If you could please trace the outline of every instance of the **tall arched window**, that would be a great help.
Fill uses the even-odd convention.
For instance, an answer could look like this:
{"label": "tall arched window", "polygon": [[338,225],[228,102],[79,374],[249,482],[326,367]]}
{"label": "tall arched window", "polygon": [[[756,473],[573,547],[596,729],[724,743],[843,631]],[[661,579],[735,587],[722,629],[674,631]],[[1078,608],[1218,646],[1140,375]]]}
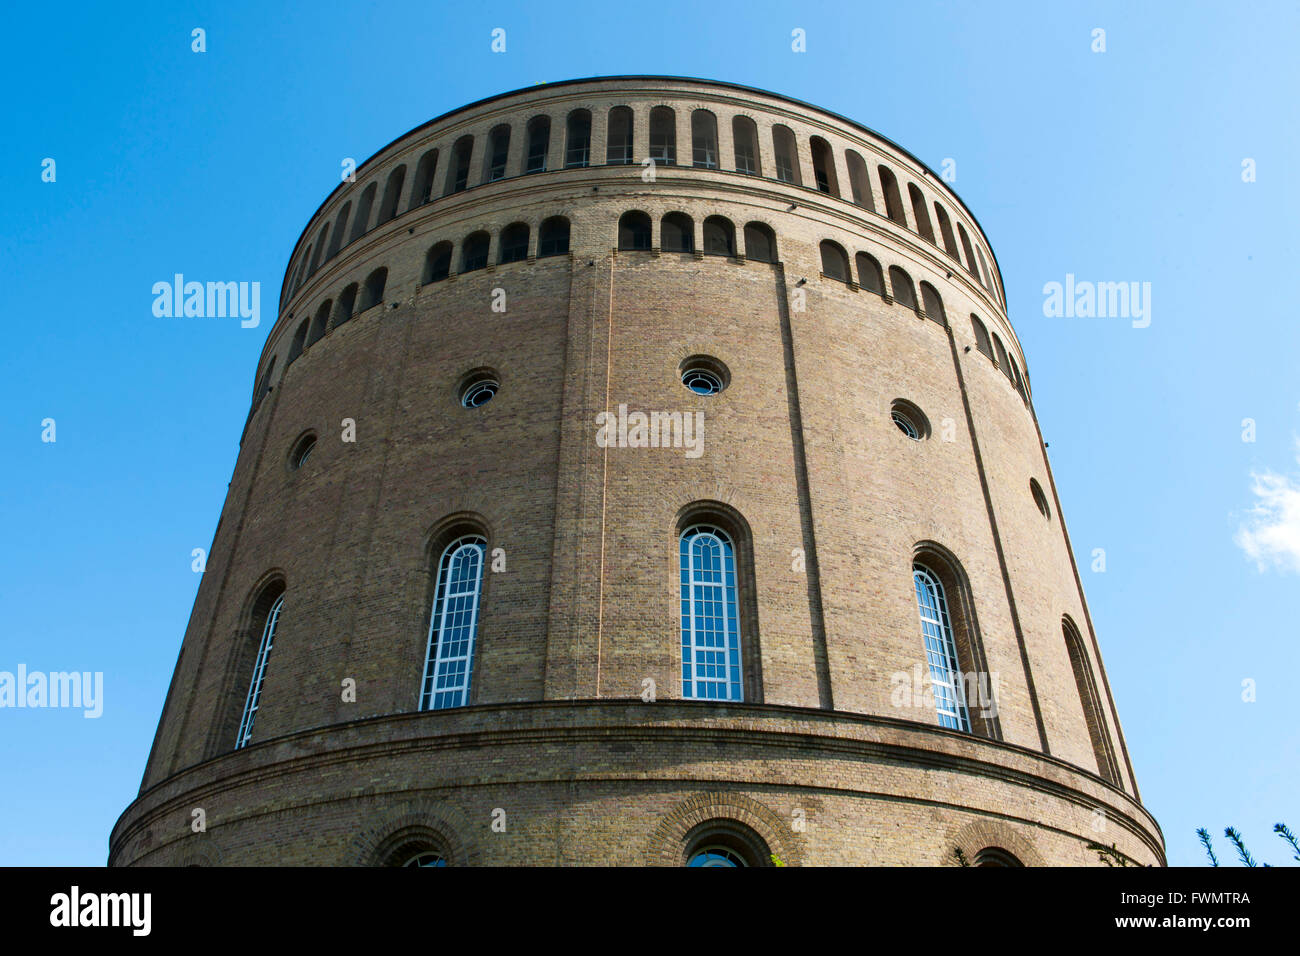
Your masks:
{"label": "tall arched window", "polygon": [[276,363],[276,356],[272,356],[255,394],[254,405],[258,405],[268,392],[269,393],[272,387],[272,378]]}
{"label": "tall arched window", "polygon": [[703,238],[705,254],[726,256],[730,257],[735,255],[735,229],[730,220],[720,216],[711,216],[706,218],[703,224]]}
{"label": "tall arched window", "polygon": [[358,294],[359,288],[358,284],[352,283],[344,289],[340,296],[337,306],[333,324],[336,327],[350,320],[353,316],[355,302]]}
{"label": "tall arched window", "polygon": [[485,159],[484,182],[493,182],[505,178],[508,159],[511,134],[511,128],[504,123],[493,128],[489,135]]}
{"label": "tall arched window", "polygon": [[886,206],[887,217],[906,228],[907,224],[897,180],[892,171],[884,165],[878,165],[878,171]]}
{"label": "tall arched window", "polygon": [[695,525],[685,530],[680,537],[682,696],[689,699],[742,700],[740,633],[734,548],[730,536],[714,525]]}
{"label": "tall arched window", "polygon": [[514,223],[503,229],[500,235],[499,263],[503,264],[527,259],[530,234],[529,226],[524,223]]}
{"label": "tall arched window", "polygon": [[376,225],[381,225],[395,218],[397,214],[406,171],[406,165],[402,164],[393,169],[388,178]]}
{"label": "tall arched window", "polygon": [[843,282],[848,282],[850,278],[847,254],[841,246],[829,240],[823,240],[820,245],[822,273],[828,277]]}
{"label": "tall arched window", "polygon": [[816,184],[819,191],[838,197],[840,195],[832,151],[827,141],[820,136],[814,136],[809,138]]}
{"label": "tall arched window", "polygon": [[351,209],[351,200],[344,204],[335,222],[327,252],[326,261],[333,258],[341,248]]}
{"label": "tall arched window", "polygon": [[692,136],[692,159],[694,168],[718,169],[718,141],[716,117],[711,111],[700,109],[693,111],[691,120]]}
{"label": "tall arched window", "polygon": [[995,350],[996,362],[999,368],[1003,370],[1005,374],[1010,375],[1008,368],[1008,354],[1002,342],[995,331],[992,335]]}
{"label": "tall arched window", "polygon": [[421,694],[420,709],[427,710],[463,706],[468,702],[472,678],[477,626],[479,615],[486,539],[476,533],[460,537],[448,544],[440,556],[433,608],[431,616]]}
{"label": "tall arched window", "polygon": [[328,322],[333,303],[328,298],[319,307],[311,326],[306,342],[308,347],[321,339],[325,334],[328,328]]}
{"label": "tall arched window", "polygon": [[567,120],[565,164],[565,168],[580,168],[589,166],[590,157],[592,117],[590,111],[585,109],[577,109],[570,112]]}
{"label": "tall arched window", "polygon": [[675,165],[676,157],[676,144],[675,113],[671,108],[663,106],[653,107],[650,113],[649,131],[650,141],[650,157],[657,165]]}
{"label": "tall arched window", "polygon": [[362,290],[359,311],[363,312],[370,308],[382,304],[387,278],[387,269],[382,267],[375,270],[368,276]]}
{"label": "tall arched window", "polygon": [[564,255],[569,252],[570,226],[568,219],[562,216],[552,216],[542,222],[539,231],[538,257]]}
{"label": "tall arched window", "polygon": [[738,172],[753,175],[761,175],[757,128],[754,120],[748,117],[738,115],[733,118],[733,136],[735,167]]}
{"label": "tall arched window", "polygon": [[983,322],[975,315],[971,314],[972,326],[977,349],[991,359],[993,358],[993,352],[988,331]]}
{"label": "tall arched window", "polygon": [[797,153],[796,142],[792,131],[786,126],[779,124],[772,126],[772,133],[777,180],[796,185],[802,185]]}
{"label": "tall arched window", "polygon": [[895,301],[913,310],[917,309],[917,303],[915,291],[911,278],[904,270],[896,266],[890,266],[889,271],[889,279],[892,295]]}
{"label": "tall arched window", "polygon": [[433,183],[437,165],[438,155],[438,149],[431,149],[422,154],[417,164],[411,197],[407,210],[413,209],[428,203],[431,199]]}
{"label": "tall arched window", "polygon": [[935,200],[934,207],[939,225],[944,249],[950,257],[960,262],[960,257],[950,220],[945,209],[939,202]]}
{"label": "tall arched window", "polygon": [[947,326],[946,315],[940,294],[928,282],[922,281],[920,287],[923,307],[927,317],[946,328]]}
{"label": "tall arched window", "polygon": [[976,263],[974,250],[968,235],[963,225],[959,221],[957,228],[961,243],[965,253],[965,266],[968,272],[978,280],[979,279],[978,270]]}
{"label": "tall arched window", "polygon": [[652,226],[650,218],[646,213],[637,211],[630,211],[623,214],[620,218],[618,228],[618,250],[649,250],[651,246],[651,234]]}
{"label": "tall arched window", "polygon": [[977,246],[976,252],[982,274],[981,282],[989,291],[993,291],[993,283],[981,248]]}
{"label": "tall arched window", "polygon": [[440,241],[430,248],[426,256],[424,272],[422,278],[422,283],[427,284],[445,279],[449,277],[452,258],[452,243],[448,241]]}
{"label": "tall arched window", "polygon": [[922,192],[914,183],[908,183],[908,190],[912,205],[913,215],[916,222],[917,232],[924,238],[934,244],[935,236],[928,213],[926,201]]}
{"label": "tall arched window", "polygon": [[466,273],[487,267],[490,245],[490,235],[485,231],[478,231],[467,237],[462,244],[462,259],[461,272]]}
{"label": "tall arched window", "polygon": [[283,585],[279,585],[277,595],[269,591],[258,600],[259,605],[270,599],[269,607],[264,611],[255,605],[254,614],[255,622],[260,622],[260,638],[235,743],[235,749],[243,748],[251,739],[255,719],[260,703],[260,699],[268,661],[273,645],[275,634],[283,605],[284,595]]}
{"label": "tall arched window", "polygon": [[971,730],[965,699],[964,684],[958,662],[957,651],[943,586],[937,575],[921,564],[914,564],[914,586],[932,688],[940,726],[965,731]]}
{"label": "tall arched window", "polygon": [[745,254],[746,258],[754,261],[769,262],[777,262],[776,238],[773,230],[764,223],[756,222],[750,222],[745,225],[744,230]]}
{"label": "tall arched window", "polygon": [[879,262],[869,254],[860,252],[856,256],[858,271],[858,283],[861,288],[883,296],[884,292],[883,276]]}
{"label": "tall arched window", "polygon": [[692,219],[683,213],[676,212],[665,215],[661,221],[661,249],[666,252],[674,251],[679,252],[692,252],[694,248],[693,242],[694,236]]}
{"label": "tall arched window", "polygon": [[292,364],[302,353],[306,346],[306,338],[308,334],[310,324],[309,320],[304,319],[300,324],[295,333],[287,356],[286,365]]}
{"label": "tall arched window", "polygon": [[321,230],[318,235],[313,256],[310,264],[309,274],[314,274],[318,269],[324,249],[329,227],[327,223]]}
{"label": "tall arched window", "polygon": [[852,198],[854,203],[874,211],[874,201],[870,185],[867,167],[861,155],[853,150],[847,150],[845,155],[849,174]]}
{"label": "tall arched window", "polygon": [[537,116],[528,122],[527,131],[527,148],[524,172],[529,173],[541,172],[546,169],[550,138],[550,118],[546,116]]}
{"label": "tall arched window", "polygon": [[1081,638],[1069,616],[1062,619],[1063,633],[1089,735],[1100,775],[1113,785],[1119,786],[1119,770],[1107,728],[1090,661]]}
{"label": "tall arched window", "polygon": [[473,149],[473,135],[466,135],[459,138],[453,146],[444,195],[453,194],[468,188],[470,165]]}
{"label": "tall arched window", "polygon": [[364,190],[358,205],[349,242],[355,241],[363,236],[368,231],[370,215],[378,188],[377,182],[372,182]]}
{"label": "tall arched window", "polygon": [[606,163],[612,165],[632,164],[633,160],[633,114],[629,106],[618,106],[610,109],[608,117],[608,126]]}

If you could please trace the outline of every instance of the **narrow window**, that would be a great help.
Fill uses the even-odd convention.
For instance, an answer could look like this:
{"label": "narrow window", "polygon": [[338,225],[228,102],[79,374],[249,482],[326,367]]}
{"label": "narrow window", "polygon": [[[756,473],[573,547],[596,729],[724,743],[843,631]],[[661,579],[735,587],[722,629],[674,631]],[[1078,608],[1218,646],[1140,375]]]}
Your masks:
{"label": "narrow window", "polygon": [[546,116],[536,116],[528,123],[527,150],[524,172],[527,174],[544,171],[546,167],[550,136],[550,119]]}
{"label": "narrow window", "polygon": [[306,344],[306,339],[309,329],[309,320],[304,319],[301,323],[296,331],[289,350],[287,358],[286,365],[290,365],[301,355],[305,348]]}
{"label": "narrow window", "polygon": [[382,267],[373,271],[366,279],[362,293],[359,309],[362,313],[370,308],[382,304],[386,283],[387,269]]}
{"label": "narrow window", "polygon": [[898,303],[914,310],[918,309],[914,286],[910,277],[904,270],[896,266],[890,266],[889,271],[889,280],[894,300]]}
{"label": "narrow window", "polygon": [[566,217],[555,216],[542,221],[539,232],[538,258],[567,254],[569,250],[570,224]]}
{"label": "narrow window", "polygon": [[772,131],[775,163],[777,179],[783,182],[801,186],[801,176],[799,170],[795,140],[792,132],[788,127],[779,124],[773,126]]}
{"label": "narrow window", "polygon": [[567,122],[567,135],[565,161],[565,168],[580,168],[589,166],[590,160],[591,132],[592,120],[590,111],[583,109],[570,111]]}
{"label": "narrow window", "polygon": [[818,135],[810,138],[810,144],[814,173],[818,190],[837,197],[840,195],[832,151],[827,141]]}
{"label": "narrow window", "polygon": [[608,118],[608,129],[606,163],[613,165],[631,164],[633,160],[633,142],[632,111],[625,105],[611,108]]}
{"label": "narrow window", "polygon": [[272,648],[279,618],[282,610],[284,595],[282,590],[265,615],[251,679],[242,713],[235,746],[237,750],[247,745],[252,737],[254,721],[258,710],[267,664]]}
{"label": "narrow window", "polygon": [[404,164],[395,168],[389,175],[386,186],[378,217],[377,226],[388,222],[396,217],[405,177],[406,168]]}
{"label": "narrow window", "polygon": [[718,216],[710,216],[703,222],[703,237],[705,254],[731,257],[735,255],[735,232],[733,224],[728,219]]}
{"label": "narrow window", "polygon": [[470,165],[473,148],[473,136],[466,135],[457,140],[453,147],[444,195],[450,195],[465,190],[468,186]]}
{"label": "narrow window", "polygon": [[351,201],[348,201],[342,208],[335,222],[327,252],[326,261],[333,258],[341,248],[351,209]]}
{"label": "narrow window", "polygon": [[970,239],[963,225],[959,222],[957,227],[963,249],[964,249],[966,259],[965,266],[968,272],[978,280],[978,270],[975,259],[975,254]]}
{"label": "narrow window", "polygon": [[878,170],[888,218],[905,227],[907,226],[906,218],[896,177],[890,169],[883,165],[879,165]]}
{"label": "narrow window", "polygon": [[984,354],[991,359],[993,358],[993,352],[987,328],[981,320],[973,314],[971,316],[972,326],[977,350]]}
{"label": "narrow window", "polygon": [[530,234],[529,226],[524,223],[514,223],[504,229],[500,236],[500,247],[499,260],[501,264],[520,261],[527,259]]}
{"label": "narrow window", "polygon": [[847,255],[841,246],[831,241],[826,240],[821,242],[820,247],[822,267],[822,273],[828,277],[843,282],[848,282],[850,278]]}
{"label": "narrow window", "polygon": [[1107,729],[1090,661],[1078,632],[1070,619],[1063,618],[1063,633],[1087,727],[1098,768],[1099,774],[1114,786],[1120,786],[1118,766]]}
{"label": "narrow window", "polygon": [[433,184],[438,158],[438,149],[433,149],[425,152],[420,158],[417,164],[412,193],[408,209],[413,209],[428,203],[431,199]]}
{"label": "narrow window", "polygon": [[853,150],[847,150],[845,155],[849,174],[851,191],[853,202],[858,205],[874,211],[874,201],[870,185],[867,167],[861,155]]}
{"label": "narrow window", "polygon": [[467,703],[471,686],[486,539],[479,535],[466,535],[451,542],[444,550],[439,562],[434,604],[431,616],[421,694],[420,710],[430,710],[462,706]]}
{"label": "narrow window", "polygon": [[650,157],[657,165],[675,165],[676,157],[675,113],[671,108],[661,106],[652,108],[650,115]]}
{"label": "narrow window", "polygon": [[465,239],[462,246],[462,259],[461,272],[465,273],[482,269],[487,266],[490,246],[490,235],[483,230],[472,234]]}
{"label": "narrow window", "polygon": [[690,252],[694,251],[693,240],[694,236],[692,219],[682,213],[668,213],[661,222],[661,247],[664,252]]}
{"label": "narrow window", "polygon": [[735,167],[738,172],[756,176],[761,175],[757,128],[755,122],[748,117],[738,115],[733,118],[733,137],[735,161]]}
{"label": "narrow window", "polygon": [[309,347],[324,336],[328,328],[328,322],[333,303],[328,298],[319,307],[311,326],[306,345]]}
{"label": "narrow window", "polygon": [[745,257],[751,260],[770,263],[777,261],[776,252],[776,242],[773,230],[765,224],[757,222],[749,222],[744,229]]}
{"label": "narrow window", "polygon": [[489,136],[484,182],[494,182],[505,177],[509,151],[511,131],[509,126],[502,124],[494,128]]}
{"label": "narrow window", "polygon": [[318,236],[313,257],[312,258],[309,274],[314,274],[317,270],[321,261],[329,228],[327,223],[321,230]]}
{"label": "narrow window", "polygon": [[916,564],[914,568],[914,584],[927,660],[940,726],[965,731],[971,730],[964,694],[964,684],[959,670],[957,654],[943,586],[936,575],[922,565]]}
{"label": "narrow window", "polygon": [[353,315],[355,302],[360,288],[356,283],[352,283],[341,293],[333,323],[335,327],[347,322]]}
{"label": "narrow window", "polygon": [[730,537],[719,528],[709,525],[698,525],[683,531],[680,540],[682,671],[682,695],[687,699],[742,700],[740,640],[734,551]]}
{"label": "narrow window", "polygon": [[359,202],[350,237],[349,242],[355,241],[363,236],[368,230],[370,217],[378,186],[377,182],[371,182],[363,192]]}
{"label": "narrow window", "polygon": [[866,253],[858,253],[856,259],[858,270],[858,284],[863,289],[883,296],[884,292],[883,276],[879,262],[873,257]]}
{"label": "narrow window", "polygon": [[648,215],[642,212],[630,211],[620,216],[618,231],[618,250],[649,250],[651,246],[651,221]]}
{"label": "narrow window", "polygon": [[988,291],[993,291],[993,285],[981,247],[976,246],[976,252],[982,274],[982,283]]}
{"label": "narrow window", "polygon": [[692,158],[694,167],[713,169],[718,168],[717,124],[715,115],[711,111],[701,109],[693,111],[691,120],[692,134]]}
{"label": "narrow window", "polygon": [[422,283],[427,284],[445,279],[449,277],[452,258],[452,244],[448,241],[441,241],[430,248],[426,256],[424,273],[422,277]]}
{"label": "narrow window", "polygon": [[946,315],[941,297],[935,288],[927,282],[923,281],[920,286],[923,308],[927,317],[945,328],[947,327]]}
{"label": "narrow window", "polygon": [[944,207],[936,200],[934,207],[939,225],[944,249],[950,257],[960,262],[960,257],[954,236],[950,219]]}
{"label": "narrow window", "polygon": [[1008,354],[1002,342],[995,332],[992,336],[995,349],[996,359],[997,366],[1004,371],[1004,374],[1010,374],[1007,370],[1008,362]]}
{"label": "narrow window", "polygon": [[931,243],[935,243],[935,235],[930,220],[924,195],[914,183],[908,183],[908,190],[912,205],[913,215],[918,233]]}

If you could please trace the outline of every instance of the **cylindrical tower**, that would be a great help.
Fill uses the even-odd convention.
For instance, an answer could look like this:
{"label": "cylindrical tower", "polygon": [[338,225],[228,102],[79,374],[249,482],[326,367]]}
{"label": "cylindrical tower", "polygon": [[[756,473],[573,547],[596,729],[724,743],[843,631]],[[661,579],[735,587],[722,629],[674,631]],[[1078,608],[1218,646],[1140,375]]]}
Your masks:
{"label": "cylindrical tower", "polygon": [[139,794],[112,831],[111,864],[769,864],[1093,864],[1097,842],[1139,863],[1164,863],[1162,835],[1140,800],[1032,406],[1027,363],[1008,318],[996,258],[974,216],[941,178],[896,144],[845,118],[772,93],[715,81],[635,76],[552,83],[483,100],[435,119],[386,146],[325,200],[297,242],[257,373],[240,452]]}

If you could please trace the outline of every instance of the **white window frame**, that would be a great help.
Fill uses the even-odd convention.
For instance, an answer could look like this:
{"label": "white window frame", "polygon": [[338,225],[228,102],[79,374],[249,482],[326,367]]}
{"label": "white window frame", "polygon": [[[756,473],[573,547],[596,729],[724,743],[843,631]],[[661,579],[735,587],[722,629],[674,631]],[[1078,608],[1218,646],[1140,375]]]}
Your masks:
{"label": "white window frame", "polygon": [[272,604],[263,627],[254,668],[240,722],[235,749],[244,748],[250,741],[254,722],[258,709],[269,656],[272,649],[274,637],[284,600],[283,591]]}
{"label": "white window frame", "polygon": [[[434,605],[432,609],[426,649],[425,665],[421,686],[420,710],[432,710],[463,706],[468,703],[472,679],[482,592],[483,571],[486,555],[486,540],[482,535],[470,534],[459,537],[446,546],[439,560]],[[458,590],[448,593],[450,569],[462,552],[472,549],[477,552],[477,563],[472,582],[462,582]],[[467,631],[464,652],[451,654],[448,640],[443,640],[449,630],[462,628]],[[449,617],[468,611],[468,623],[449,625]],[[458,678],[439,686],[439,680],[455,674],[457,664],[464,662]],[[458,602],[467,598],[471,599],[468,608]]]}

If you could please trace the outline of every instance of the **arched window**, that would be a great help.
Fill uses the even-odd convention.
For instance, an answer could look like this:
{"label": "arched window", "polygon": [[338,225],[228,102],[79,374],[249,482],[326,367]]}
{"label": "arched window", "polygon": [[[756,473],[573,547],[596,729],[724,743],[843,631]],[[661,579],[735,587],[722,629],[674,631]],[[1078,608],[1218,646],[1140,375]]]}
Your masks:
{"label": "arched window", "polygon": [[403,164],[393,169],[388,178],[383,199],[381,203],[376,226],[387,223],[396,217],[407,166]]}
{"label": "arched window", "polygon": [[927,282],[921,281],[920,286],[923,308],[927,317],[946,328],[947,324],[946,317],[941,297],[935,288]]}
{"label": "arched window", "polygon": [[855,256],[858,270],[858,283],[861,288],[882,296],[884,292],[883,276],[879,262],[869,254],[860,252]]}
{"label": "arched window", "polygon": [[765,840],[750,828],[736,820],[726,819],[710,819],[692,828],[687,834],[684,841],[684,862],[687,867],[757,867],[772,866],[772,853]]}
{"label": "arched window", "polygon": [[387,278],[387,269],[382,267],[373,271],[366,279],[362,290],[359,311],[364,312],[371,308],[382,304]]}
{"label": "arched window", "polygon": [[691,120],[692,138],[692,159],[694,168],[718,169],[718,141],[716,117],[711,111],[700,109],[693,111]]}
{"label": "arched window", "polygon": [[983,322],[976,315],[972,314],[970,315],[977,350],[984,354],[991,359],[993,358],[993,352],[988,331]]}
{"label": "arched window", "polygon": [[342,246],[345,233],[351,209],[351,201],[347,201],[343,206],[335,221],[327,252],[326,261],[333,258]]}
{"label": "arched window", "polygon": [[295,293],[307,277],[307,268],[310,258],[312,250],[311,244],[308,244],[298,263],[293,286]]}
{"label": "arched window", "polygon": [[1004,374],[1010,374],[1007,370],[1008,364],[1008,354],[1003,344],[995,331],[992,335],[995,351],[995,360],[998,367],[1004,371]]}
{"label": "arched window", "polygon": [[539,115],[530,120],[527,127],[527,148],[524,171],[526,174],[540,172],[546,169],[550,138],[550,117]]}
{"label": "arched window", "polygon": [[360,287],[355,283],[351,283],[340,295],[332,325],[336,327],[350,320],[353,316],[355,303]]}
{"label": "arched window", "polygon": [[464,135],[457,140],[452,149],[444,195],[450,195],[464,190],[468,188],[470,165],[473,149],[474,140],[472,135]]}
{"label": "arched window", "polygon": [[633,160],[633,114],[629,106],[617,106],[609,110],[606,163],[612,165],[632,164]]}
{"label": "arched window", "polygon": [[422,283],[426,284],[449,278],[453,250],[452,243],[448,241],[442,241],[437,243],[429,249],[426,255]]}
{"label": "arched window", "polygon": [[939,202],[935,200],[934,207],[939,225],[944,249],[950,257],[960,262],[960,256],[953,233],[951,222],[944,208]]}
{"label": "arched window", "polygon": [[676,157],[676,144],[675,113],[670,107],[658,106],[651,109],[649,124],[650,148],[649,156],[657,165],[675,165]]}
{"label": "arched window", "polygon": [[310,324],[309,320],[304,319],[295,332],[287,357],[286,365],[292,364],[302,353],[306,346],[306,337],[308,333]]}
{"label": "arched window", "polygon": [[488,146],[485,157],[484,182],[493,182],[505,178],[509,152],[511,129],[507,124],[500,124],[491,130],[488,140]]}
{"label": "arched window", "polygon": [[589,166],[590,157],[592,117],[590,111],[585,109],[576,109],[569,113],[566,126],[566,143],[565,168],[580,168]]}
{"label": "arched window", "polygon": [[1024,387],[1021,379],[1020,374],[1013,357],[1008,354],[1008,375],[1017,391],[1023,395],[1024,393]]}
{"label": "arched window", "polygon": [[560,216],[554,216],[548,218],[541,223],[539,234],[539,244],[537,254],[539,258],[567,254],[569,250],[570,232],[570,224],[567,218]]}
{"label": "arched window", "polygon": [[917,225],[917,232],[924,238],[932,243],[935,243],[935,236],[928,213],[925,197],[919,188],[913,183],[909,182],[908,189],[913,211],[913,216]]}
{"label": "arched window", "polygon": [[916,311],[917,305],[915,290],[910,276],[902,269],[892,265],[889,269],[889,281],[894,301]]}
{"label": "arched window", "polygon": [[635,211],[630,211],[625,213],[620,217],[618,229],[618,250],[647,250],[651,248],[651,238],[652,226],[650,218],[646,213]]}
{"label": "arched window", "polygon": [[253,616],[254,626],[260,633],[258,645],[234,747],[239,749],[247,745],[251,738],[270,655],[284,600],[284,587],[281,582],[270,586],[254,606]]}
{"label": "arched window", "polygon": [[503,264],[527,259],[530,234],[529,226],[524,223],[514,223],[503,229],[500,235],[500,242],[499,263]]}
{"label": "arched window", "polygon": [[976,246],[976,253],[979,261],[982,277],[981,281],[985,288],[992,292],[993,285],[981,247]]}
{"label": "arched window", "polygon": [[1093,751],[1100,775],[1114,786],[1120,786],[1118,767],[1103,713],[1091,664],[1078,630],[1068,616],[1062,619],[1063,633]]}
{"label": "arched window", "polygon": [[890,169],[883,165],[879,165],[878,170],[888,218],[905,227],[907,226],[906,218],[896,177]]}
{"label": "arched window", "polygon": [[682,213],[674,212],[664,216],[661,222],[661,250],[668,252],[693,252],[694,248],[693,241],[694,237],[693,222],[690,217]]}
{"label": "arched window", "polygon": [[468,703],[472,679],[477,627],[479,617],[486,539],[477,533],[458,537],[446,546],[439,560],[433,607],[431,614],[420,702],[421,711],[462,706]]}
{"label": "arched window", "polygon": [[979,279],[978,270],[976,263],[974,250],[968,235],[963,225],[959,222],[957,226],[959,237],[966,256],[965,266],[968,272],[978,280]]}
{"label": "arched window", "polygon": [[996,847],[986,847],[976,854],[974,860],[974,867],[1023,867],[1024,865],[1017,857],[1002,848]]}
{"label": "arched window", "polygon": [[825,240],[820,243],[821,265],[821,271],[825,276],[847,283],[850,279],[849,267],[847,255],[844,249],[836,243],[829,240]]}
{"label": "arched window", "polygon": [[260,403],[265,396],[271,390],[272,384],[272,378],[276,362],[276,357],[272,356],[271,360],[268,364],[267,368],[256,391],[254,402],[254,406]]}
{"label": "arched window", "polygon": [[730,537],[720,528],[710,525],[695,525],[685,530],[680,536],[682,680],[682,696],[689,699],[742,700],[740,634],[734,549]]}
{"label": "arched window", "polygon": [[333,305],[332,300],[327,299],[319,307],[311,326],[306,343],[308,347],[321,339],[325,334],[328,328],[328,321]]}
{"label": "arched window", "polygon": [[914,585],[929,673],[939,720],[941,726],[964,731],[970,731],[970,722],[966,705],[964,682],[959,666],[956,647],[943,586],[938,577],[922,564],[914,564]]}
{"label": "arched window", "polygon": [[321,230],[318,235],[313,256],[311,262],[309,274],[314,274],[318,269],[325,247],[326,238],[328,234],[329,227],[327,223]]}
{"label": "arched window", "polygon": [[353,242],[360,238],[368,231],[371,212],[378,188],[377,182],[372,182],[364,190],[358,205],[349,241]]}
{"label": "arched window", "polygon": [[845,155],[849,174],[852,198],[854,203],[874,211],[874,201],[870,185],[867,167],[861,155],[854,150],[847,150]]}
{"label": "arched window", "polygon": [[744,228],[745,255],[747,259],[764,262],[776,262],[777,258],[775,234],[771,228],[764,223],[756,222],[749,222]]}
{"label": "arched window", "polygon": [[816,184],[819,191],[838,197],[840,195],[832,151],[827,141],[820,136],[812,136],[810,140],[810,145]]}
{"label": "arched window", "polygon": [[703,238],[705,254],[733,257],[735,253],[735,229],[730,220],[720,216],[710,216],[703,222]]}
{"label": "arched window", "polygon": [[487,266],[490,246],[490,235],[485,231],[479,231],[467,236],[462,245],[462,263],[460,271],[465,273],[482,269]]}
{"label": "arched window", "polygon": [[761,175],[761,168],[757,128],[754,120],[748,117],[738,115],[732,118],[735,167],[738,172],[753,175]]}
{"label": "arched window", "polygon": [[433,183],[437,165],[438,155],[438,149],[431,149],[422,154],[417,164],[411,197],[408,209],[413,209],[428,203],[431,199]]}
{"label": "arched window", "polygon": [[774,158],[778,180],[795,185],[802,185],[798,161],[796,142],[792,131],[786,126],[778,124],[772,127]]}

